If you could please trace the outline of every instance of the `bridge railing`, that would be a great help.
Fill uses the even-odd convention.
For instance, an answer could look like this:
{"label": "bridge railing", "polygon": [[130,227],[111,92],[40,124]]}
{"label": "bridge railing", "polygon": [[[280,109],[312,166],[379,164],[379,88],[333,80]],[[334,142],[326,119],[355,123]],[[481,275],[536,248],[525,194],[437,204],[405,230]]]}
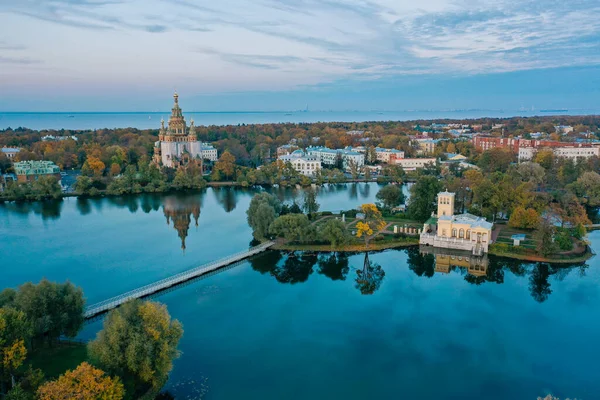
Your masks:
{"label": "bridge railing", "polygon": [[251,248],[208,263],[163,279],[100,302],[93,304],[86,308],[85,316],[96,314],[113,308],[129,300],[146,296],[160,290],[195,277],[220,265],[227,265],[231,263],[258,253],[266,249],[274,244],[274,242],[267,242]]}

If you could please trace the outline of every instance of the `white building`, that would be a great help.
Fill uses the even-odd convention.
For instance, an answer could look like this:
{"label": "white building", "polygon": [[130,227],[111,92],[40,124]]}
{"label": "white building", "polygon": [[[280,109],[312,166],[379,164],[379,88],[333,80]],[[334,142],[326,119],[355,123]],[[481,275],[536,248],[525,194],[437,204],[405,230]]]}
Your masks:
{"label": "white building", "polygon": [[202,142],[200,146],[201,152],[201,158],[209,160],[215,163],[218,159],[218,153],[216,148],[212,145],[208,143],[207,143]]}
{"label": "white building", "polygon": [[310,177],[314,177],[317,172],[321,169],[321,162],[316,157],[304,154],[303,150],[296,150],[290,154],[286,155],[279,156],[278,159],[284,162],[289,162],[296,171],[303,175]]}
{"label": "white building", "polygon": [[79,141],[77,137],[73,135],[67,136],[60,136],[46,135],[41,138],[42,141],[63,141],[69,139],[71,139],[75,141]]}
{"label": "white building", "polygon": [[424,168],[426,165],[431,164],[436,165],[436,158],[405,158],[403,159],[396,159],[394,164],[401,166],[405,170],[415,170],[418,168]]}
{"label": "white building", "polygon": [[161,127],[159,133],[159,140],[155,142],[154,155],[153,159],[156,164],[174,168],[194,160],[201,162],[203,157],[202,149],[202,145],[198,140],[195,131],[193,119],[188,130],[182,111],[178,103],[178,94],[174,93],[174,104],[168,124],[168,128],[165,129],[164,120],[161,121]]}
{"label": "white building", "polygon": [[13,159],[16,154],[20,152],[21,149],[20,148],[10,147],[3,147],[0,152],[7,156],[7,158],[12,159]]}
{"label": "white building", "polygon": [[341,157],[344,169],[348,169],[351,162],[353,162],[358,167],[363,167],[365,158],[364,154],[354,151],[350,148],[340,149],[330,149],[326,147],[320,146],[315,147],[311,146],[306,149],[307,155],[315,158],[325,165],[335,165],[339,157]]}
{"label": "white building", "polygon": [[[570,159],[574,161],[590,158],[595,156],[600,158],[600,146],[588,147],[567,146],[563,147],[554,147],[550,148],[553,152],[555,156]],[[519,149],[518,158],[519,162],[529,161],[533,159],[540,148],[526,147],[520,147]]]}
{"label": "white building", "polygon": [[404,159],[404,152],[396,149],[389,149],[376,147],[376,151],[377,161],[384,163],[388,163],[396,159]]}

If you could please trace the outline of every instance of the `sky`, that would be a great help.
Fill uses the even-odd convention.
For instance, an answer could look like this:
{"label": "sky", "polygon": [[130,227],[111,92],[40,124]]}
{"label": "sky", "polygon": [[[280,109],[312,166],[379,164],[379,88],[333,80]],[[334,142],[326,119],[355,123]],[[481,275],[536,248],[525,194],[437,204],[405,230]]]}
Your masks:
{"label": "sky", "polygon": [[323,110],[404,110],[558,108],[582,109],[598,107],[600,100],[600,0],[591,0],[223,0],[0,0],[0,111],[158,111],[170,108],[174,90],[178,91],[183,107],[195,111],[275,111],[300,109]]}

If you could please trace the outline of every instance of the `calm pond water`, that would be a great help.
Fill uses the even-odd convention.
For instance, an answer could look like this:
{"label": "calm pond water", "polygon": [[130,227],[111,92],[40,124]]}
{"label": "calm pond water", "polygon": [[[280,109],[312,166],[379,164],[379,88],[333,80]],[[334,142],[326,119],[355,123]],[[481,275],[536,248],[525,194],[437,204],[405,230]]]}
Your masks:
{"label": "calm pond water", "polygon": [[[267,253],[231,269],[162,294],[157,299],[167,305],[172,316],[184,324],[185,333],[181,343],[182,357],[177,360],[167,388],[179,399],[196,398],[217,399],[395,398],[420,399],[531,399],[550,392],[562,398],[600,399],[597,362],[600,352],[596,342],[600,334],[600,267],[597,257],[582,265],[560,267],[544,264],[521,263],[493,257],[476,259],[444,254],[427,254],[413,248],[369,254],[366,265],[364,253],[351,256]],[[60,281],[67,279],[82,287],[92,303],[247,247],[252,237],[244,215],[254,191],[224,188],[191,195],[144,196],[80,201],[72,198],[59,203],[0,206],[1,289],[44,277]],[[322,209],[339,210],[374,201],[377,184],[327,186],[318,194]],[[281,199],[302,198],[301,190],[276,190]],[[81,337],[92,338],[102,323],[88,324]],[[600,230],[589,234],[595,251],[600,252]]]}

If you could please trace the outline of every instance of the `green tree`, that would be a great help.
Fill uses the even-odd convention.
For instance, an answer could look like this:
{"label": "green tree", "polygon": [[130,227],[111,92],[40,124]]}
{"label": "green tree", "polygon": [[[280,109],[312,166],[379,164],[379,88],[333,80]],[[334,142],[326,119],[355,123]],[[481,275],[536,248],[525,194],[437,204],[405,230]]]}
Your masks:
{"label": "green tree", "polygon": [[247,221],[249,225],[253,230],[253,236],[257,239],[262,240],[266,238],[268,234],[270,226],[281,212],[282,208],[281,202],[273,195],[266,193],[259,193],[252,198],[247,212]]}
{"label": "green tree", "polygon": [[85,175],[81,175],[77,177],[74,187],[75,191],[78,195],[89,195],[90,191],[91,190],[93,186],[93,182],[91,178]]}
{"label": "green tree", "polygon": [[310,188],[305,191],[304,196],[303,208],[306,213],[310,216],[318,211],[320,206],[317,200],[317,194],[314,189]]}
{"label": "green tree", "polygon": [[319,237],[323,240],[330,243],[333,249],[337,248],[344,245],[348,243],[350,238],[346,229],[345,225],[342,221],[338,219],[330,218],[322,226],[319,233]]}
{"label": "green tree", "polygon": [[436,209],[435,201],[438,193],[441,191],[441,184],[438,179],[432,176],[423,176],[410,188],[411,195],[407,210],[408,215],[415,220],[425,222]]}
{"label": "green tree", "polygon": [[58,284],[44,279],[38,284],[27,283],[19,287],[12,306],[24,313],[33,326],[33,337],[40,339],[45,337],[49,340],[55,340],[61,336],[74,337],[78,334],[83,325],[84,319],[83,315],[85,303],[82,290],[70,283]]}
{"label": "green tree", "polygon": [[479,159],[478,165],[484,172],[489,173],[497,171],[503,172],[507,171],[511,163],[515,161],[515,156],[509,149],[503,148],[493,148],[482,153]]}
{"label": "green tree", "polygon": [[376,196],[380,203],[380,207],[390,211],[404,202],[404,195],[401,189],[400,185],[388,184],[379,190]]}
{"label": "green tree", "polygon": [[61,197],[62,191],[57,179],[53,176],[41,176],[36,180],[32,183],[32,189],[35,194],[36,200],[49,199],[57,199]]}
{"label": "green tree", "polygon": [[586,171],[575,182],[568,186],[571,191],[586,204],[590,207],[600,207],[600,174],[593,171]]}
{"label": "green tree", "polygon": [[282,237],[288,241],[293,242],[300,242],[306,240],[307,230],[310,225],[309,221],[306,215],[302,214],[287,214],[276,218],[271,225],[269,229],[270,233],[278,237]]}
{"label": "green tree", "polygon": [[134,300],[125,304],[109,313],[105,320],[103,328],[98,334],[95,340],[88,345],[89,354],[105,371],[123,377],[128,392],[144,393],[148,387],[158,391],[165,382],[172,367],[173,360],[177,358],[180,354],[177,347],[183,333],[182,325],[176,320],[172,320],[165,306],[155,302]]}

